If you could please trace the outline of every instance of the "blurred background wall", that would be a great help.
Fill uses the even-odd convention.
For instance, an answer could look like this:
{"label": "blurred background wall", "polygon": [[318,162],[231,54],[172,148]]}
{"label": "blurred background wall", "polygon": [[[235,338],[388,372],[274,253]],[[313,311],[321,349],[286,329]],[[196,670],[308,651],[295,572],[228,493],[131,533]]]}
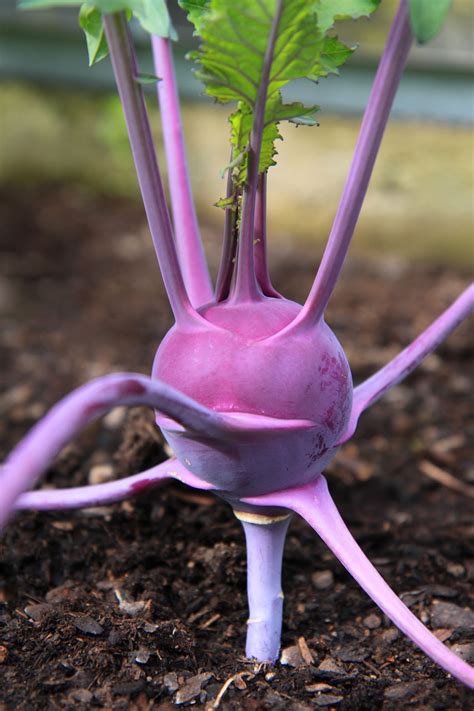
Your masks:
{"label": "blurred background wall", "polygon": [[[427,47],[415,47],[399,92],[352,248],[358,252],[386,253],[464,266],[474,256],[473,143],[472,127],[474,100],[472,71],[474,65],[472,0],[454,0],[449,19],[441,35]],[[17,13],[14,0],[2,0],[0,7],[0,189],[19,190],[68,183],[99,194],[138,197],[135,176],[109,61],[88,69],[85,45],[73,10]],[[319,128],[283,126],[277,166],[269,174],[269,218],[272,238],[281,246],[309,240],[323,244],[329,231],[348,167],[378,58],[396,4],[395,0],[384,0],[373,19],[341,26],[339,35],[348,42],[361,45],[340,74],[314,84],[290,87],[290,95],[320,104]],[[202,221],[212,227],[222,225],[222,212],[212,205],[226,191],[220,172],[228,157],[228,108],[213,105],[202,93],[184,56],[193,43],[192,32],[178,10],[175,19],[182,42],[176,49],[178,76],[184,102],[184,120],[195,196]],[[151,71],[150,55],[145,37],[135,30],[141,69]],[[153,88],[148,89],[148,102],[160,152],[160,124]]]}

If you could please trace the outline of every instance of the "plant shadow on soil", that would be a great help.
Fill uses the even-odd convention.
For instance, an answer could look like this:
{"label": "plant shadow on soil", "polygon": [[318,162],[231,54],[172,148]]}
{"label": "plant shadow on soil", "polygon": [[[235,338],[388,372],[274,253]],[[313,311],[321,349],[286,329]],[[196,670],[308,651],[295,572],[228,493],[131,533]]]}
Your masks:
{"label": "plant shadow on soil", "polygon": [[[282,646],[295,665],[256,666],[244,658],[246,608],[245,554],[241,529],[226,505],[212,496],[171,484],[150,495],[101,509],[60,513],[21,513],[0,540],[0,709],[54,708],[170,709],[179,703],[197,708],[246,709],[400,709],[467,709],[468,693],[408,642],[383,616],[304,523],[295,519],[290,529],[284,560],[285,611]],[[91,377],[118,370],[149,372],[154,351],[171,322],[139,204],[94,197],[71,187],[26,194],[3,194],[0,202],[2,273],[0,284],[0,459],[55,401]],[[469,611],[469,591],[474,577],[472,448],[468,444],[473,425],[468,385],[473,346],[465,324],[405,382],[363,416],[357,436],[343,448],[327,473],[331,491],[354,535],[387,580],[416,614],[455,650],[474,661],[473,616]],[[346,349],[356,383],[381,366],[446,307],[469,281],[462,273],[438,267],[421,267],[387,259],[373,263],[350,260],[330,307],[328,320]],[[91,478],[132,474],[166,458],[151,412],[136,408],[127,413],[119,409],[89,429],[61,453],[40,486],[85,485]],[[318,256],[307,251],[273,256],[275,283],[286,296],[301,301],[309,289]],[[450,486],[455,478],[460,492],[432,479],[437,474]],[[207,243],[218,238],[205,232]]]}

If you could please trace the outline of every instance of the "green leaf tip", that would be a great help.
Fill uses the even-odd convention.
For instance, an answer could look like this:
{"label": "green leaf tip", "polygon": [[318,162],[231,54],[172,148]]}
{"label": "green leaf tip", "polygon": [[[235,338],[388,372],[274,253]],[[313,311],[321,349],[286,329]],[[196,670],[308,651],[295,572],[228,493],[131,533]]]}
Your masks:
{"label": "green leaf tip", "polygon": [[377,9],[380,4],[381,0],[318,0],[314,4],[318,18],[318,24],[322,32],[326,32],[333,27],[336,21],[347,20],[356,20],[362,17],[368,17]]}
{"label": "green leaf tip", "polygon": [[451,0],[408,0],[410,23],[413,33],[417,41],[421,44],[427,43],[437,35],[441,30],[443,26],[448,12],[452,3]]}
{"label": "green leaf tip", "polygon": [[89,60],[89,66],[96,64],[108,55],[108,48],[103,26],[102,21],[102,16],[99,10],[95,7],[84,4],[80,7],[79,18],[79,24],[85,34],[86,38]]}
{"label": "green leaf tip", "polygon": [[214,205],[214,206],[225,210],[229,209],[235,211],[237,210],[237,206],[235,196],[230,196],[232,197],[227,197],[219,199]]}
{"label": "green leaf tip", "polygon": [[202,20],[209,8],[210,0],[178,0],[178,4],[187,14],[188,20],[195,26],[195,30],[194,34],[199,34],[200,25]]}
{"label": "green leaf tip", "polygon": [[159,77],[151,73],[144,73],[142,72],[136,75],[135,80],[140,84],[144,85],[155,84],[161,80]]}

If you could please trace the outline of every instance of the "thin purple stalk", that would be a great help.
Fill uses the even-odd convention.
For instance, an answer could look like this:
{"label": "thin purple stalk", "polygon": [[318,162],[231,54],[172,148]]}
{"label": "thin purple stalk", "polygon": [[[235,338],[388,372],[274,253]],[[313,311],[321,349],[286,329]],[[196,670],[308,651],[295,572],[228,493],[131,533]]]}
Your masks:
{"label": "thin purple stalk", "polygon": [[355,229],[392,105],[404,68],[413,39],[409,22],[406,0],[401,1],[391,28],[379,65],[361,126],[351,166],[325,251],[314,283],[303,309],[289,328],[299,326],[310,327],[315,324],[322,318],[339,275]]}
{"label": "thin purple stalk", "polygon": [[[237,250],[237,238],[236,231],[238,212],[237,214],[239,196],[235,196],[236,203],[233,208],[225,208],[225,216],[223,242],[221,256],[216,283],[215,294],[215,298],[217,302],[222,301],[228,297],[230,291],[234,269]],[[230,168],[228,172],[226,188],[226,199],[232,198],[234,192],[234,183],[233,172]]]}
{"label": "thin purple stalk", "polygon": [[167,166],[175,236],[179,260],[184,282],[191,302],[195,308],[212,301],[214,296],[199,229],[190,183],[185,154],[184,138],[176,79],[173,62],[172,43],[168,38],[152,36],[152,44],[156,74],[160,79],[157,85]]}
{"label": "thin purple stalk", "polygon": [[194,476],[176,459],[169,460],[138,474],[102,484],[77,487],[31,491],[21,494],[15,504],[15,510],[67,510],[94,507],[108,505],[138,495],[147,493],[170,480],[176,480],[194,488],[205,490],[212,490],[212,486]]}
{"label": "thin purple stalk", "polygon": [[104,16],[104,26],[116,82],[122,105],[141,192],[155,249],[172,309],[177,322],[183,323],[197,318],[186,291],[177,256],[170,219],[158,166],[144,100],[142,88],[137,80],[138,71],[135,53],[127,21],[122,12]]}
{"label": "thin purple stalk", "polygon": [[254,243],[254,249],[255,269],[257,281],[264,295],[271,297],[281,298],[279,293],[275,290],[271,282],[268,268],[267,255],[267,222],[266,218],[267,208],[266,202],[267,188],[267,173],[265,172],[258,175],[255,214]]}
{"label": "thin purple stalk", "polygon": [[[249,613],[247,624],[246,656],[262,662],[275,662],[279,655],[284,597],[281,587],[281,577],[283,552],[290,516],[285,516],[270,523],[256,523],[246,520],[244,515],[240,519],[245,533],[247,556],[247,586]],[[259,519],[254,514],[253,519]]]}
{"label": "thin purple stalk", "polygon": [[305,486],[247,500],[248,503],[265,506],[281,506],[289,508],[302,516],[321,537],[337,558],[384,613],[418,646],[432,659],[448,672],[468,686],[474,689],[474,668],[450,651],[448,647],[437,639],[406,606],[394,592],[370,562],[355,540],[342,519],[329,493],[325,478],[321,475],[316,481]]}
{"label": "thin purple stalk", "polygon": [[474,309],[474,285],[471,285],[424,331],[408,346],[384,367],[354,389],[352,408],[349,423],[346,431],[337,444],[341,444],[349,439],[354,433],[361,413],[383,396],[390,389],[410,374],[428,354],[437,348],[440,344]]}
{"label": "thin purple stalk", "polygon": [[254,235],[255,213],[260,156],[265,117],[265,108],[270,74],[283,6],[282,0],[277,0],[274,17],[263,63],[257,99],[254,112],[254,119],[250,136],[248,156],[247,175],[247,181],[244,192],[235,285],[231,298],[240,301],[253,301],[261,298],[261,292],[256,279],[254,255]]}
{"label": "thin purple stalk", "polygon": [[152,407],[178,422],[187,430],[206,438],[225,439],[229,431],[228,419],[209,410],[170,386],[138,374],[121,373],[99,378],[75,390],[52,408],[49,412],[14,449],[0,472],[0,530],[8,519],[18,496],[33,485],[38,477],[44,472],[61,449],[66,444],[85,426],[118,405],[134,406],[145,405]]}

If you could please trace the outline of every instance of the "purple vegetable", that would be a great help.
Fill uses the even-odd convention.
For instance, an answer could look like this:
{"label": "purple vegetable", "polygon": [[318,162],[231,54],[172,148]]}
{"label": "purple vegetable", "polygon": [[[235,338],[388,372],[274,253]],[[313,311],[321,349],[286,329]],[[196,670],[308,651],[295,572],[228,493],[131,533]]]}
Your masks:
{"label": "purple vegetable", "polygon": [[[104,15],[104,26],[152,236],[176,323],[158,348],[151,379],[135,374],[111,375],[81,387],[58,404],[15,449],[0,476],[0,527],[6,523],[14,508],[61,509],[109,503],[151,489],[173,477],[197,489],[212,489],[229,502],[243,525],[247,543],[249,616],[246,654],[263,662],[278,659],[282,619],[281,569],[283,548],[291,511],[305,518],[367,593],[397,626],[436,662],[467,685],[474,687],[474,670],[450,651],[410,612],[373,567],[348,531],[331,499],[322,472],[341,444],[351,437],[362,412],[408,374],[474,309],[474,286],[467,289],[427,330],[379,372],[354,389],[349,366],[340,344],[324,320],[324,312],[339,275],[357,221],[390,110],[412,41],[405,0],[400,3],[376,76],[340,205],[316,279],[304,307],[288,300],[274,290],[267,271],[265,209],[266,177],[260,166],[270,101],[278,103],[272,111],[292,113],[305,107],[281,104],[272,86],[275,56],[282,51],[280,30],[296,7],[276,0],[262,63],[252,118],[246,155],[232,155],[226,209],[226,236],[216,292],[212,290],[202,248],[188,178],[169,39],[155,36],[153,44],[168,163],[174,230],[169,215],[153,146],[128,25],[123,14]],[[138,475],[107,484],[61,491],[24,492],[33,485],[59,451],[86,423],[117,405],[146,404],[155,409],[157,422],[178,457]],[[208,74],[206,80],[214,89],[220,82]],[[246,176],[240,181],[240,161],[245,161]],[[240,102],[241,119],[248,109]],[[240,220],[235,220],[234,209],[240,210]]]}

